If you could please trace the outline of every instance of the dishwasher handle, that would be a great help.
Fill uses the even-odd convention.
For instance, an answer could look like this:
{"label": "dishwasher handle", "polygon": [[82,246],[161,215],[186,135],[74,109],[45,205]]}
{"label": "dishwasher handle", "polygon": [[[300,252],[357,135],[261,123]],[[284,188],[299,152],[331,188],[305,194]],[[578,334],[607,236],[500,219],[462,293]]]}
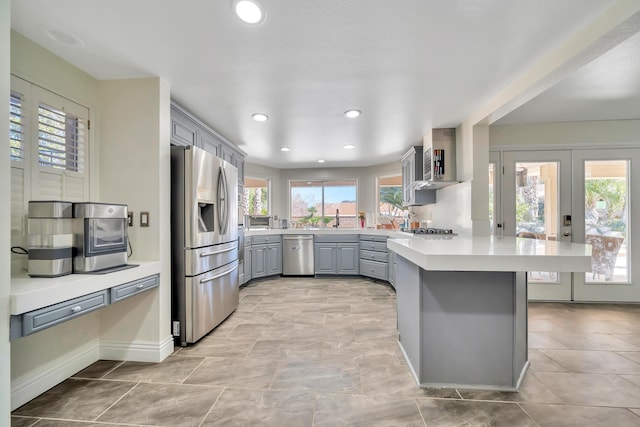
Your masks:
{"label": "dishwasher handle", "polygon": [[283,240],[311,240],[313,239],[313,235],[296,235],[286,236],[287,235],[283,236]]}

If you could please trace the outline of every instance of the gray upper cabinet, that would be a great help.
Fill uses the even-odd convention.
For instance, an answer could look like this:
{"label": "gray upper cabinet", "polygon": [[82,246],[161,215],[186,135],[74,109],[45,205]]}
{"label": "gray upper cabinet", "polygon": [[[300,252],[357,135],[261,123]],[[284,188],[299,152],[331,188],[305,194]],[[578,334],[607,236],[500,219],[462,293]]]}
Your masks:
{"label": "gray upper cabinet", "polygon": [[210,133],[206,131],[200,132],[198,140],[199,142],[197,145],[207,151],[220,157],[220,151],[221,143],[215,136]]}
{"label": "gray upper cabinet", "polygon": [[233,165],[234,161],[234,152],[231,148],[224,144],[221,144],[220,148],[221,150],[219,157],[226,161],[232,163]]}
{"label": "gray upper cabinet", "polygon": [[198,124],[179,111],[175,111],[172,107],[171,112],[171,137],[170,139],[172,144],[182,146],[197,145],[198,135]]}
{"label": "gray upper cabinet", "polygon": [[171,136],[170,141],[172,145],[187,146],[191,145],[199,147],[229,162],[238,168],[238,180],[239,184],[243,184],[244,180],[244,153],[238,149],[221,135],[194,116],[178,104],[171,102]]}

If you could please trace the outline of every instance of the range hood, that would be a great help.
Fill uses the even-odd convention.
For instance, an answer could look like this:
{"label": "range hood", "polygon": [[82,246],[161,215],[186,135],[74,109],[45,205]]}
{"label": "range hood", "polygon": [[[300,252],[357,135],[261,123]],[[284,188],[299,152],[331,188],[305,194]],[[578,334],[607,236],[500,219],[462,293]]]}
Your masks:
{"label": "range hood", "polygon": [[441,188],[459,183],[456,179],[456,137],[454,128],[445,128],[441,129],[433,129],[431,133],[424,136],[423,141],[423,175],[422,180],[414,181],[413,186],[414,190],[425,190],[429,189],[436,190]]}

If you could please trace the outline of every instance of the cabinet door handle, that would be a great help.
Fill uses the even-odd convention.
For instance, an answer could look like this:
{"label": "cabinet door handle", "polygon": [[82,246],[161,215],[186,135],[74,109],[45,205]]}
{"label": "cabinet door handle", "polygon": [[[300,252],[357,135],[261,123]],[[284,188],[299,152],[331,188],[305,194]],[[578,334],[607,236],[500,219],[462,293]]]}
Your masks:
{"label": "cabinet door handle", "polygon": [[140,290],[144,288],[144,285],[142,284],[140,284],[135,287],[139,290]]}
{"label": "cabinet door handle", "polygon": [[82,307],[80,306],[76,306],[71,309],[71,312],[75,314],[75,313],[79,313],[82,309]]}

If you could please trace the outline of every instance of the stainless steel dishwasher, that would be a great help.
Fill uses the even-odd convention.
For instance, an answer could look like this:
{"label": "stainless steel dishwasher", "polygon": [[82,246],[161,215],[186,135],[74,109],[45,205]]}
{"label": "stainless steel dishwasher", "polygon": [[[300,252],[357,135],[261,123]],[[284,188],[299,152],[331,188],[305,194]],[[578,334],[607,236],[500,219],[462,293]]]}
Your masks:
{"label": "stainless steel dishwasher", "polygon": [[283,235],[283,275],[314,275],[314,256],[313,235]]}

